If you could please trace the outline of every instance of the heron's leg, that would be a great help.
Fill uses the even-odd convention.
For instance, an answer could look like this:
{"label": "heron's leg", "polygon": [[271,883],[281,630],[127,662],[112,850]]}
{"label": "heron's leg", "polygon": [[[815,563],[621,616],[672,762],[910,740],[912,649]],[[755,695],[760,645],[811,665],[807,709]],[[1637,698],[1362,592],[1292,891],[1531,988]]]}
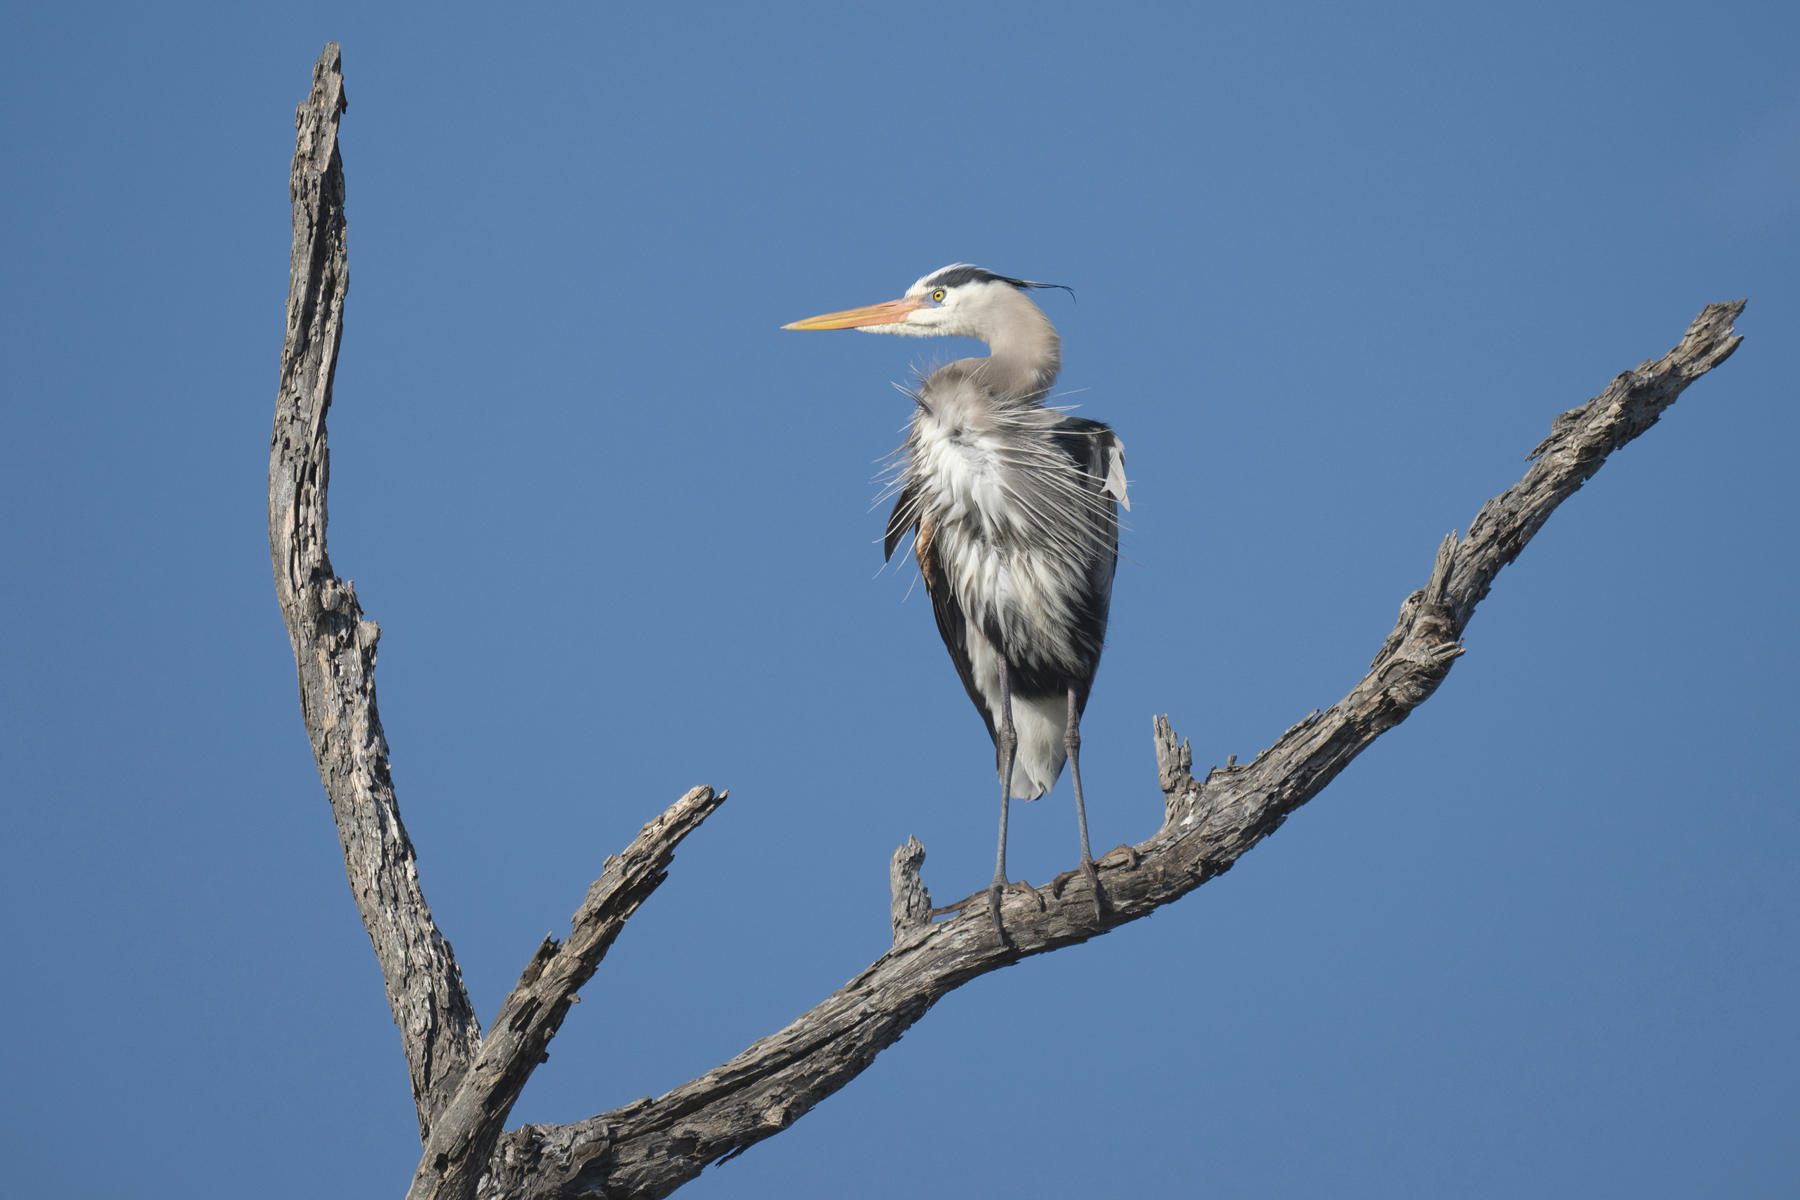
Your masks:
{"label": "heron's leg", "polygon": [[1102,917],[1100,887],[1096,868],[1091,855],[1079,765],[1079,751],[1081,742],[1079,728],[1080,716],[1076,690],[1072,685],[1067,691],[1067,721],[1064,744],[1071,772],[1080,836],[1080,870],[1091,885],[1096,918]]}
{"label": "heron's leg", "polygon": [[1002,788],[996,870],[994,880],[989,890],[990,913],[997,936],[1003,944],[1006,940],[1000,916],[1000,890],[1007,885],[1006,859],[1007,827],[1011,784],[1016,755],[1017,739],[1012,715],[1010,675],[1004,653],[997,653],[1002,708],[996,728],[996,745],[999,759]]}

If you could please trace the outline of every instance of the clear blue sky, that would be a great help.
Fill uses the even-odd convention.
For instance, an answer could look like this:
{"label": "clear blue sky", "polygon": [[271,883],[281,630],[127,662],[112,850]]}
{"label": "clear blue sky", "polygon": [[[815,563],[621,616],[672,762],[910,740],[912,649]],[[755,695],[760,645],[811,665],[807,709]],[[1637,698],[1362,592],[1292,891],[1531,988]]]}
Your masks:
{"label": "clear blue sky", "polygon": [[[940,903],[985,883],[994,822],[991,750],[907,570],[881,571],[875,475],[907,411],[890,383],[948,344],[778,331],[790,319],[895,296],[920,273],[958,259],[1075,288],[1043,299],[1067,340],[1066,402],[1116,425],[1128,448],[1134,505],[1084,755],[1096,844],[1145,838],[1160,820],[1149,720],[1167,711],[1203,766],[1252,752],[1353,685],[1444,536],[1515,479],[1553,416],[1674,343],[1703,303],[1749,296],[1742,349],[1564,507],[1483,604],[1448,684],[1234,871],[1150,920],[957,991],[848,1088],[684,1197],[1788,1197],[1800,1176],[1800,834],[1795,756],[1800,226],[1800,11],[1789,3],[1529,5],[18,5],[9,11],[0,368],[4,811],[4,1174],[21,1197],[398,1197],[418,1154],[404,1064],[304,737],[266,558],[264,480],[288,267],[291,118],[323,41],[343,42],[352,288],[332,423],[332,557],[383,629],[379,698],[424,886],[486,1020],[546,931],[560,931],[605,857],[692,784],[733,790],[616,946],[514,1112],[514,1122],[578,1119],[701,1074],[818,1001],[885,947],[888,854],[915,833]],[[1014,870],[1038,882],[1075,858],[1067,787],[1015,814]]]}

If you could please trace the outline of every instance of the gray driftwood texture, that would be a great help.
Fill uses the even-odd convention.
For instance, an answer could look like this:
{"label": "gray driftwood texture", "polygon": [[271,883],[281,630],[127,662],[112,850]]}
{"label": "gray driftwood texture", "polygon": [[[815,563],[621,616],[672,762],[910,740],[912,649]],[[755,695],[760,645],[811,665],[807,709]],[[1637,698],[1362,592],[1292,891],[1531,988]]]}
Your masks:
{"label": "gray driftwood texture", "polygon": [[1076,944],[1147,915],[1222,873],[1320,791],[1365,748],[1431,696],[1464,650],[1459,638],[1499,571],[1516,557],[1559,504],[1592,477],[1611,452],[1646,431],[1690,383],[1728,358],[1740,341],[1732,327],[1745,302],[1707,305],[1672,352],[1617,376],[1600,396],[1557,417],[1521,481],[1481,507],[1466,538],[1445,537],[1424,587],[1408,597],[1365,677],[1339,702],[1296,723],[1253,760],[1193,777],[1189,747],[1160,716],[1152,727],[1166,818],[1152,837],[1100,860],[1100,918],[1087,882],[1074,872],[1005,893],[1006,941],[995,938],[981,892],[936,910],[919,876],[925,848],[913,838],[891,860],[893,948],[821,1004],[720,1067],[665,1094],[568,1125],[534,1125],[499,1133],[514,1100],[626,919],[665,877],[676,845],[725,799],[708,787],[691,790],[606,866],[573,919],[568,940],[545,939],[483,1040],[450,951],[425,905],[390,781],[372,679],[378,629],[363,618],[352,586],[335,578],[325,551],[326,423],[345,294],[344,188],[335,130],[344,105],[338,46],[329,44],[315,69],[312,93],[300,109],[293,173],[294,246],[288,318],[270,467],[270,537],[277,592],[296,654],[304,719],[342,840],[348,878],[381,965],[410,1066],[424,1150],[409,1196],[509,1200],[665,1196],[705,1168],[779,1132],[853,1078],[950,990],[1019,959]]}

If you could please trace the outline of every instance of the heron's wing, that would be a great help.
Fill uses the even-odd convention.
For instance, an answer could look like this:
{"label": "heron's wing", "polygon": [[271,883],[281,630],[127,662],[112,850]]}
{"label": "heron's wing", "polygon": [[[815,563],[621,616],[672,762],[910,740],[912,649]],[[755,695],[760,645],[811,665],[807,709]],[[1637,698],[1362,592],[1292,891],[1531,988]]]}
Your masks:
{"label": "heron's wing", "polygon": [[1117,561],[1118,541],[1117,503],[1129,508],[1124,471],[1123,444],[1104,422],[1066,415],[1054,428],[1052,436],[1085,480],[1083,487],[1095,490],[1099,504],[1086,513],[1096,524],[1092,553],[1083,577],[1072,596],[1071,612],[1083,669],[1074,672],[1070,682],[1077,690],[1077,712],[1083,712],[1103,648]]}
{"label": "heron's wing", "polygon": [[1081,471],[1100,483],[1098,490],[1102,495],[1109,495],[1129,512],[1130,507],[1124,465],[1124,446],[1114,431],[1104,422],[1066,415],[1053,429],[1053,435],[1061,449]]}
{"label": "heron's wing", "polygon": [[929,523],[921,523],[914,546],[922,577],[932,600],[937,626],[966,692],[983,719],[991,739],[997,740],[994,718],[976,684],[967,644],[968,632],[966,617],[943,571]]}
{"label": "heron's wing", "polygon": [[915,487],[910,481],[899,494],[887,524],[884,546],[884,562],[890,560],[897,545],[907,532],[918,524],[918,495]]}

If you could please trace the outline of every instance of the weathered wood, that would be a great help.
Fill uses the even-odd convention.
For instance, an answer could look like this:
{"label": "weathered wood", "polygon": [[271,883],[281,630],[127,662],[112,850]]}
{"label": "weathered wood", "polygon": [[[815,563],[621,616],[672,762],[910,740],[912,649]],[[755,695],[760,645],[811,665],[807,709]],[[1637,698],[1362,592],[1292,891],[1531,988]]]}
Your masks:
{"label": "weathered wood", "polygon": [[303,716],[343,845],[347,875],[380,964],[409,1065],[425,1151],[410,1194],[456,1200],[475,1194],[509,1200],[667,1195],[704,1168],[778,1132],[863,1070],[944,994],[990,970],[1096,936],[1152,912],[1221,873],[1329,783],[1361,751],[1430,697],[1463,651],[1459,638],[1499,571],[1518,555],[1557,506],[1597,471],[1610,453],[1648,429],[1689,383],[1728,358],[1740,341],[1731,330],[1745,303],[1708,305],[1671,353],[1618,376],[1599,397],[1558,417],[1521,482],[1483,506],[1465,539],[1445,538],[1425,587],[1409,596],[1365,678],[1340,702],[1297,723],[1251,762],[1192,777],[1191,751],[1161,716],[1152,729],[1166,820],[1151,839],[1100,859],[1102,915],[1097,918],[1089,882],[1070,871],[1045,888],[1005,892],[1006,941],[994,938],[980,893],[935,911],[919,875],[925,848],[912,838],[891,860],[893,948],[822,1004],[719,1068],[672,1091],[575,1124],[498,1132],[529,1075],[628,917],[665,878],[676,845],[726,798],[706,787],[691,790],[606,866],[575,915],[567,942],[545,939],[483,1042],[450,947],[437,930],[419,887],[414,853],[398,814],[373,687],[378,627],[364,619],[352,585],[335,577],[326,550],[327,424],[347,283],[343,173],[335,135],[345,103],[338,45],[331,43],[316,64],[310,98],[299,107],[291,190],[294,236],[288,315],[270,463],[270,543],[277,595],[297,661]]}
{"label": "weathered wood", "polygon": [[348,880],[377,956],[408,1062],[424,1151],[411,1194],[450,1200],[469,1198],[509,1110],[573,1002],[635,909],[664,879],[676,845],[726,799],[708,787],[694,788],[644,829],[622,855],[610,858],[575,915],[567,942],[546,938],[483,1041],[450,945],[440,934],[422,895],[413,849],[399,814],[373,684],[379,628],[364,618],[352,584],[334,576],[326,546],[329,458],[327,426],[347,283],[345,188],[336,130],[345,105],[339,46],[330,42],[315,66],[311,94],[296,112],[297,140],[290,184],[294,229],[287,325],[270,458],[269,531],[277,596],[296,658],[303,718],[343,847]]}
{"label": "weathered wood", "polygon": [[498,1012],[474,1062],[451,1101],[433,1124],[408,1200],[456,1200],[473,1195],[509,1112],[534,1068],[548,1058],[547,1044],[556,1034],[572,1003],[636,908],[664,880],[676,846],[727,798],[709,787],[697,787],[645,827],[622,855],[610,857],[571,921],[571,935],[562,944],[547,936]]}
{"label": "weathered wood", "polygon": [[294,230],[286,329],[270,459],[269,532],[277,597],[296,658],[304,722],[340,836],[349,883],[377,956],[408,1062],[425,1155],[414,1183],[421,1196],[466,1197],[513,1102],[575,998],[635,908],[662,882],[675,846],[725,799],[710,788],[696,788],[644,829],[623,855],[610,859],[575,916],[569,941],[546,940],[498,1016],[495,1030],[484,1043],[451,948],[436,926],[419,885],[416,858],[400,816],[376,703],[374,675],[379,628],[363,616],[353,585],[334,576],[326,544],[329,457],[327,427],[347,284],[345,187],[336,129],[345,104],[339,45],[329,43],[315,66],[311,93],[296,112],[297,138],[290,183]]}
{"label": "weathered wood", "polygon": [[909,837],[908,842],[895,851],[890,864],[891,916],[894,944],[898,945],[915,933],[929,927],[932,910],[930,896],[921,879],[920,873],[926,851],[916,837]]}
{"label": "weathered wood", "polygon": [[1140,862],[1110,856],[1099,865],[1104,916],[1096,920],[1089,884],[1076,874],[1059,887],[1005,892],[1003,913],[1010,945],[995,938],[979,891],[963,902],[964,910],[936,925],[919,926],[913,885],[924,848],[902,847],[891,866],[895,947],[800,1019],[721,1066],[667,1093],[571,1125],[528,1125],[501,1138],[478,1194],[491,1200],[664,1197],[705,1168],[778,1132],[862,1071],[943,995],[980,975],[1031,956],[1079,943],[1148,914],[1224,872],[1323,788],[1362,751],[1431,696],[1464,649],[1458,639],[1499,570],[1514,559],[1555,508],[1598,470],[1608,454],[1649,428],[1689,383],[1725,360],[1742,340],[1731,334],[1741,303],[1708,305],[1673,352],[1618,376],[1599,397],[1559,417],[1521,482],[1483,506],[1466,539],[1445,538],[1425,587],[1409,597],[1367,675],[1337,705],[1299,721],[1249,764],[1232,763],[1195,780],[1188,748],[1160,716],[1153,729],[1166,816],[1162,829],[1135,847]]}
{"label": "weathered wood", "polygon": [[304,723],[337,826],[352,892],[381,967],[408,1063],[422,1140],[479,1046],[480,1032],[450,945],[439,933],[420,889],[414,851],[400,818],[376,701],[373,673],[380,629],[364,618],[352,584],[334,576],[326,546],[329,458],[326,431],[347,286],[345,187],[336,131],[346,105],[339,46],[330,42],[315,65],[310,95],[296,112],[297,139],[290,182],[294,224],[289,299],[269,466],[269,534],[276,593],[296,659]]}

